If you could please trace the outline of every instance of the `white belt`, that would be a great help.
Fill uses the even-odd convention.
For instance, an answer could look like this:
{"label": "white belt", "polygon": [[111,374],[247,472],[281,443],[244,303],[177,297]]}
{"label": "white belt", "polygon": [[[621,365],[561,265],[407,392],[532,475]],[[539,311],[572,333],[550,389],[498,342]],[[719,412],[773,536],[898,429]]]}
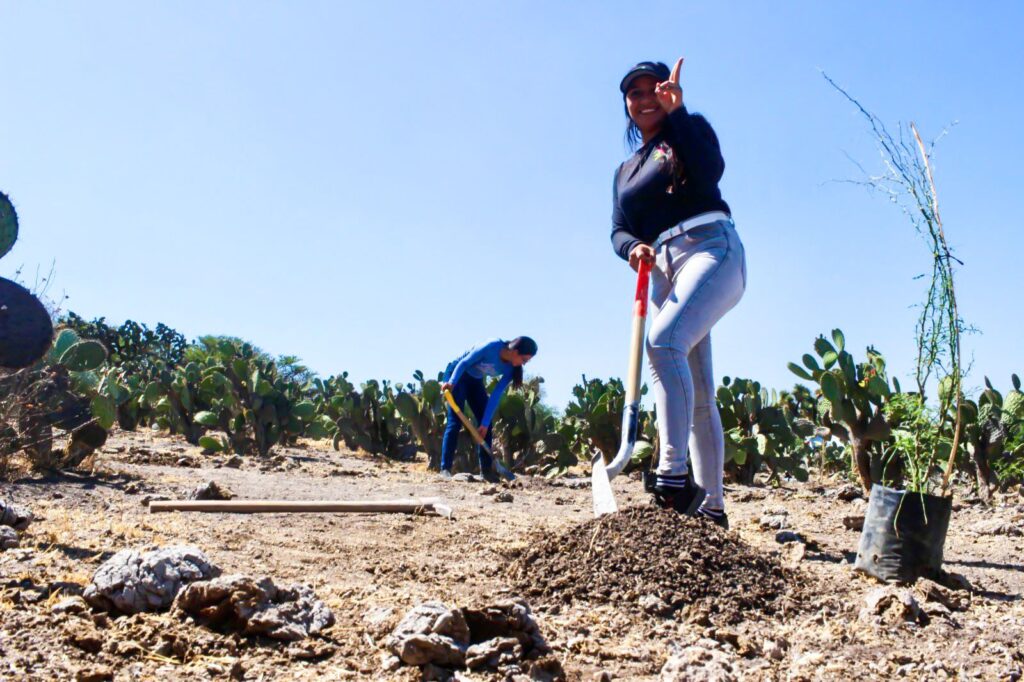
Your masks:
{"label": "white belt", "polygon": [[703,213],[681,222],[665,231],[660,234],[656,241],[652,244],[652,248],[657,252],[663,244],[670,240],[689,231],[699,226],[721,221],[732,221],[731,217],[726,213],[721,211],[712,211]]}

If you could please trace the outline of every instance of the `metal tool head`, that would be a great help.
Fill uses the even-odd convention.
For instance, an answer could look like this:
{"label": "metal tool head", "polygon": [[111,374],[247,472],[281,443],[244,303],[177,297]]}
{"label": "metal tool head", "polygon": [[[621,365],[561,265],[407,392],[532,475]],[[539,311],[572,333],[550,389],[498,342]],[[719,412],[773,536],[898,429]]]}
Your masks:
{"label": "metal tool head", "polygon": [[596,451],[592,460],[592,489],[594,513],[595,517],[617,512],[618,509],[603,458],[602,452]]}

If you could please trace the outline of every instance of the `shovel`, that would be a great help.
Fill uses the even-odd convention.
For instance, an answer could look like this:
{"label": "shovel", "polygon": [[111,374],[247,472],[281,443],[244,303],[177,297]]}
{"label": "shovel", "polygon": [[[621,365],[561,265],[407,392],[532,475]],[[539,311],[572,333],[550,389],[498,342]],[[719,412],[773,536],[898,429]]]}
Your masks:
{"label": "shovel", "polygon": [[594,453],[592,464],[592,488],[595,517],[616,512],[617,508],[610,482],[625,466],[631,457],[637,436],[640,404],[640,377],[648,299],[650,264],[641,260],[639,265],[634,307],[629,368],[625,389],[625,400],[620,447],[618,452],[610,463],[606,465],[602,454],[599,450]]}
{"label": "shovel", "polygon": [[501,463],[494,455],[491,449],[475,427],[465,415],[459,407],[450,391],[444,390],[444,396],[446,401],[453,410],[471,436],[473,440],[491,456],[495,471],[506,479],[510,481],[515,479],[515,475],[506,468]]}

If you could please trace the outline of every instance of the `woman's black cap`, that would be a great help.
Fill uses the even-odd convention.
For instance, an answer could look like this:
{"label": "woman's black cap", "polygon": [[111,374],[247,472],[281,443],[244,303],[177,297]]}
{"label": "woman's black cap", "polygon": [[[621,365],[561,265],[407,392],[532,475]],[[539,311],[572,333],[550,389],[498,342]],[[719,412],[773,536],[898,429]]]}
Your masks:
{"label": "woman's black cap", "polygon": [[624,94],[626,93],[630,84],[636,77],[643,76],[652,76],[659,82],[667,80],[670,75],[670,70],[665,63],[645,61],[639,63],[630,69],[620,82],[620,91]]}

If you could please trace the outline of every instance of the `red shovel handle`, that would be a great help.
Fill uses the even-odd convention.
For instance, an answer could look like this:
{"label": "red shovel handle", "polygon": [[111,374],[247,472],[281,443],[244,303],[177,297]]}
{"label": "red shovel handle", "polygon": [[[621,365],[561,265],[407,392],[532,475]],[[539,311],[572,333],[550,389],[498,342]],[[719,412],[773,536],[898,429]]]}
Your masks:
{"label": "red shovel handle", "polygon": [[635,314],[640,317],[646,317],[649,294],[649,284],[651,265],[649,262],[641,260],[638,269],[638,275],[635,298]]}

